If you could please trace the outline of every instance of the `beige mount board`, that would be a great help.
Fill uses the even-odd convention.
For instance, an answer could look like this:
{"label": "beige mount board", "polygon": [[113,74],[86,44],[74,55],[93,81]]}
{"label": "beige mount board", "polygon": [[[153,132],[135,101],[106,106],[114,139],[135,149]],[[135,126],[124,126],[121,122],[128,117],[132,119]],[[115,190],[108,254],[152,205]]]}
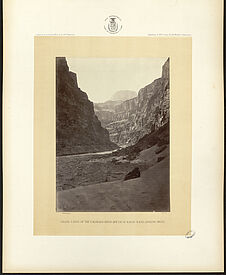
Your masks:
{"label": "beige mount board", "polygon": [[[191,91],[192,84],[191,77],[191,55],[192,41],[191,37],[158,38],[145,37],[58,37],[37,36],[34,41],[35,53],[35,80],[34,153],[34,235],[181,235],[185,236],[191,230],[190,223],[190,196],[191,174]],[[170,197],[171,205],[170,212],[74,212],[66,213],[56,212],[55,198],[56,174],[56,154],[55,147],[56,139],[55,135],[56,131],[55,84],[55,58],[60,56],[89,58],[96,57],[118,57],[122,58],[129,57],[170,57],[170,187]]]}

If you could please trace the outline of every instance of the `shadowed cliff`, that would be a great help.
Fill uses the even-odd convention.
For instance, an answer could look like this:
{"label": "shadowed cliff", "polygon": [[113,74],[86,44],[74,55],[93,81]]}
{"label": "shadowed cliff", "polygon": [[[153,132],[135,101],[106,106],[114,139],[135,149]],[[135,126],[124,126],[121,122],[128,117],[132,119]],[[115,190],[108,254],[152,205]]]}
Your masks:
{"label": "shadowed cliff", "polygon": [[57,155],[66,155],[91,152],[95,152],[113,150],[119,147],[117,145],[110,141],[108,131],[102,127],[100,122],[94,112],[93,103],[88,98],[87,94],[78,87],[77,78],[76,74],[70,71],[65,57],[57,57],[56,60],[56,149]]}

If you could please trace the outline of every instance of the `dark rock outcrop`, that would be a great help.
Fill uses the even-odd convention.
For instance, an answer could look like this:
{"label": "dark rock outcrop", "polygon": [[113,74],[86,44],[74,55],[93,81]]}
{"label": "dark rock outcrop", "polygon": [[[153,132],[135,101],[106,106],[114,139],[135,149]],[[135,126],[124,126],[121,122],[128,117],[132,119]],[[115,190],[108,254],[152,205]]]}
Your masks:
{"label": "dark rock outcrop", "polygon": [[56,60],[56,144],[56,149],[57,155],[65,155],[82,153],[104,151],[116,149],[118,146],[110,141],[108,131],[102,127],[100,122],[94,112],[94,107],[92,102],[88,98],[87,94],[78,87],[77,78],[76,74],[70,71],[65,57],[57,57]]}
{"label": "dark rock outcrop", "polygon": [[105,103],[99,104],[95,104],[95,111],[102,124],[109,132],[111,141],[121,146],[126,146],[135,144],[138,140],[148,133],[155,131],[169,121],[169,93],[170,89],[169,84],[169,57],[162,68],[162,76],[143,88],[140,89],[137,97],[115,104],[112,103],[106,107]]}
{"label": "dark rock outcrop", "polygon": [[124,180],[126,181],[127,180],[136,178],[140,177],[140,171],[138,167],[135,168],[125,176]]}

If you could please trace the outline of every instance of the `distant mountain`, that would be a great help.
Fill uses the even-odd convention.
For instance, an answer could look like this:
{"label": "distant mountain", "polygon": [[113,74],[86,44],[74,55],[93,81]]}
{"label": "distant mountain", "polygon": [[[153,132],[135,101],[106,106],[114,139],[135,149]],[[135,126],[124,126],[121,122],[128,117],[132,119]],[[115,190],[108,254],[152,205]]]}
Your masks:
{"label": "distant mountain", "polygon": [[93,103],[88,98],[87,94],[78,87],[77,80],[77,75],[69,70],[66,59],[63,57],[57,57],[56,60],[56,144],[57,155],[65,155],[112,150],[118,148],[117,145],[110,141],[108,131],[102,127],[94,111]]}
{"label": "distant mountain", "polygon": [[128,100],[137,96],[137,93],[135,91],[127,90],[119,90],[121,91],[117,91],[111,98],[112,101],[123,101]]}
{"label": "distant mountain", "polygon": [[103,103],[103,105],[95,104],[95,111],[103,127],[105,127],[109,132],[111,141],[112,141],[120,146],[125,146],[134,145],[136,142],[147,134],[157,130],[165,124],[169,122],[169,95],[170,91],[169,82],[169,57],[162,68],[162,76],[146,86],[140,89],[137,96],[127,100],[120,102],[118,97],[117,99],[117,104],[108,102],[109,104]]}

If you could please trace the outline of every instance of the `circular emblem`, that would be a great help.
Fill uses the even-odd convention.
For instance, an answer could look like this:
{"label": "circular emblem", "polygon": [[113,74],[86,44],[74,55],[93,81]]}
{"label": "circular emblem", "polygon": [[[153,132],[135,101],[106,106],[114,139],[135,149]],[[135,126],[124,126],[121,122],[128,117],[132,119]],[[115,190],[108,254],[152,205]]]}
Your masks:
{"label": "circular emblem", "polygon": [[104,27],[106,31],[113,34],[117,33],[122,29],[121,20],[121,19],[117,16],[111,15],[113,16],[110,16],[105,19],[105,23]]}

